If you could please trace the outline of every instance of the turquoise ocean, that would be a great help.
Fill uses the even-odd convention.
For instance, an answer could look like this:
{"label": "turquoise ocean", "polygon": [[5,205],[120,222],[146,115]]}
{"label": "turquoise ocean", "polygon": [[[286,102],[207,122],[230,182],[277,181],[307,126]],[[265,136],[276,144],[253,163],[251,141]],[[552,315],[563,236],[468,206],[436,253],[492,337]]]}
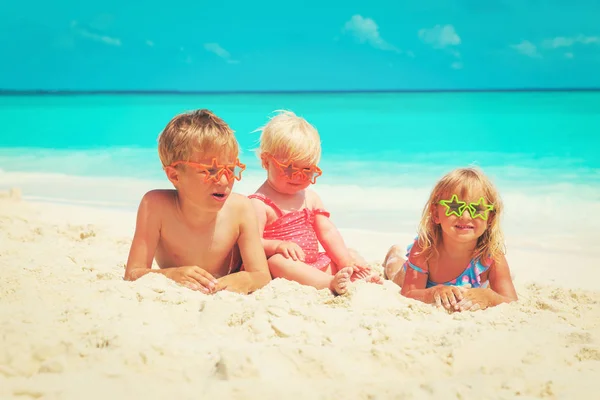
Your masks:
{"label": "turquoise ocean", "polygon": [[254,152],[259,135],[256,131],[276,109],[288,109],[306,118],[320,131],[323,149],[321,167],[325,172],[314,187],[332,213],[332,218],[341,228],[414,234],[426,198],[438,178],[453,168],[474,165],[481,167],[496,183],[506,204],[505,231],[512,241],[549,248],[560,246],[583,252],[600,227],[600,92],[465,92],[457,93],[214,94],[132,95],[27,95],[0,96],[0,191],[20,187],[25,199],[135,210],[142,194],[152,188],[169,187],[157,156],[157,135],[174,114],[198,108],[208,108],[226,120],[235,131],[242,150],[240,158],[249,167],[233,190],[245,194],[251,193],[265,178]]}

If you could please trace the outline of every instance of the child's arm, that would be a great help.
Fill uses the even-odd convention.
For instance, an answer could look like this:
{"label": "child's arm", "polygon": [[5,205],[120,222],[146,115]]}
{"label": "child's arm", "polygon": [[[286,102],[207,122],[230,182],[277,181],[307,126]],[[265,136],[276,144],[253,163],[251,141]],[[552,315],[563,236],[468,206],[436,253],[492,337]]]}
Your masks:
{"label": "child's arm", "polygon": [[429,304],[435,303],[438,307],[442,306],[446,309],[456,309],[463,298],[463,294],[467,289],[463,287],[442,285],[426,288],[428,277],[428,272],[427,263],[419,253],[420,247],[417,242],[412,247],[407,260],[407,266],[403,286],[402,284],[401,294],[406,297],[414,299]]}
{"label": "child's arm", "polygon": [[513,284],[508,263],[503,254],[498,261],[493,263],[489,270],[488,278],[490,286],[489,288],[482,288],[470,289],[464,294],[464,298],[459,305],[461,311],[483,309],[518,300],[517,294]]}
{"label": "child's arm", "polygon": [[[340,233],[328,216],[317,213],[315,217],[315,230],[317,237],[323,248],[332,261],[337,265],[339,269],[353,265],[353,259]],[[307,190],[307,194],[311,196],[312,209],[324,209],[324,206],[319,196],[315,193]]]}
{"label": "child's arm", "polygon": [[508,263],[504,255],[501,255],[499,261],[494,263],[491,268],[488,277],[490,285],[490,289],[497,293],[499,297],[496,298],[493,305],[495,305],[506,302],[517,301],[518,297],[512,280]]}
{"label": "child's arm", "polygon": [[266,257],[268,258],[277,253],[281,253],[284,257],[302,261],[304,259],[305,255],[302,249],[296,243],[278,240],[266,239],[263,238],[264,229],[267,222],[267,209],[264,203],[259,200],[251,199],[251,202],[256,215],[261,241]]}
{"label": "child's arm", "polygon": [[241,198],[241,209],[239,214],[240,228],[238,243],[245,270],[220,278],[216,290],[227,290],[247,294],[263,287],[271,281],[271,277],[267,262],[266,256],[262,246],[258,225],[257,216],[249,199]]}
{"label": "child's arm", "polygon": [[[138,208],[135,231],[128,258],[124,278],[126,280],[133,281],[143,276],[152,271],[151,266],[160,236],[161,223],[160,214],[153,206],[158,200],[159,194],[155,191],[150,191],[144,195]],[[164,273],[163,270],[155,270],[155,272]]]}
{"label": "child's arm", "polygon": [[136,227],[125,270],[124,279],[130,281],[136,280],[148,273],[159,273],[179,283],[194,289],[200,289],[206,292],[210,292],[210,283],[215,281],[210,273],[197,266],[190,266],[159,269],[152,269],[152,263],[161,233],[161,210],[169,207],[168,198],[160,191],[150,191],[143,196],[138,209]]}

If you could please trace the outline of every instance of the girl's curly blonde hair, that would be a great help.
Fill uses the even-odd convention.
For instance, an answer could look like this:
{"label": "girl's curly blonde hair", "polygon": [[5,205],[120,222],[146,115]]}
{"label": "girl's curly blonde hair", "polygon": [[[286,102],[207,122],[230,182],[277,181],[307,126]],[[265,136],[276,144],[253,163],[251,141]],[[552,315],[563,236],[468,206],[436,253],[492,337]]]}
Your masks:
{"label": "girl's curly blonde hair", "polygon": [[428,261],[437,252],[437,248],[442,239],[442,230],[440,225],[435,222],[433,215],[437,210],[441,200],[450,199],[455,193],[463,200],[470,198],[483,196],[487,203],[494,205],[494,209],[489,213],[487,229],[478,241],[472,257],[483,259],[490,257],[493,261],[498,262],[501,255],[505,253],[504,238],[500,225],[500,219],[504,207],[498,191],[490,180],[479,168],[459,168],[450,172],[441,178],[434,187],[424,208],[419,226],[418,244],[421,250],[420,254]]}
{"label": "girl's curly blonde hair", "polygon": [[321,157],[321,142],[319,134],[316,128],[305,119],[288,110],[276,110],[276,115],[271,118],[267,124],[256,130],[261,132],[259,148],[257,152],[258,157],[262,160],[264,155],[270,155],[282,162],[296,161],[297,162],[306,162],[310,164],[318,164]]}

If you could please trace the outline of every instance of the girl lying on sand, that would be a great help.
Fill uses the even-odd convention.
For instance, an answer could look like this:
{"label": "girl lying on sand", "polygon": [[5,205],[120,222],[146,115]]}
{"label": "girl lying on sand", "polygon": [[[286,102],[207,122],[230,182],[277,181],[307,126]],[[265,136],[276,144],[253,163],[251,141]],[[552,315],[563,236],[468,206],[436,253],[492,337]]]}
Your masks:
{"label": "girl lying on sand", "polygon": [[436,184],[424,209],[419,228],[419,235],[409,247],[405,259],[400,255],[400,246],[392,246],[386,256],[383,264],[386,277],[400,286],[402,295],[428,303],[433,303],[452,311],[478,310],[503,303],[518,300],[504,252],[503,236],[500,226],[500,219],[503,207],[499,194],[488,178],[479,170],[472,168],[461,168],[450,172]]}

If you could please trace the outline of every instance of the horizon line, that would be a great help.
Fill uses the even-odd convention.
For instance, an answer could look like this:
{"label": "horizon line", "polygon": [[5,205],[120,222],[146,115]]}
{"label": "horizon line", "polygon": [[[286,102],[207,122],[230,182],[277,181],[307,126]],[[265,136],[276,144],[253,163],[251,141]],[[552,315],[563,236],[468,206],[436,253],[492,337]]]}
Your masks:
{"label": "horizon line", "polygon": [[600,91],[600,87],[596,88],[575,88],[498,88],[476,89],[368,89],[362,90],[358,89],[338,90],[238,90],[224,91],[176,90],[64,90],[34,89],[30,90],[8,89],[0,89],[0,95],[105,95],[109,94],[116,95],[167,95],[171,94],[184,95],[231,95],[254,94],[366,94],[389,93],[478,93],[529,92],[593,92]]}

